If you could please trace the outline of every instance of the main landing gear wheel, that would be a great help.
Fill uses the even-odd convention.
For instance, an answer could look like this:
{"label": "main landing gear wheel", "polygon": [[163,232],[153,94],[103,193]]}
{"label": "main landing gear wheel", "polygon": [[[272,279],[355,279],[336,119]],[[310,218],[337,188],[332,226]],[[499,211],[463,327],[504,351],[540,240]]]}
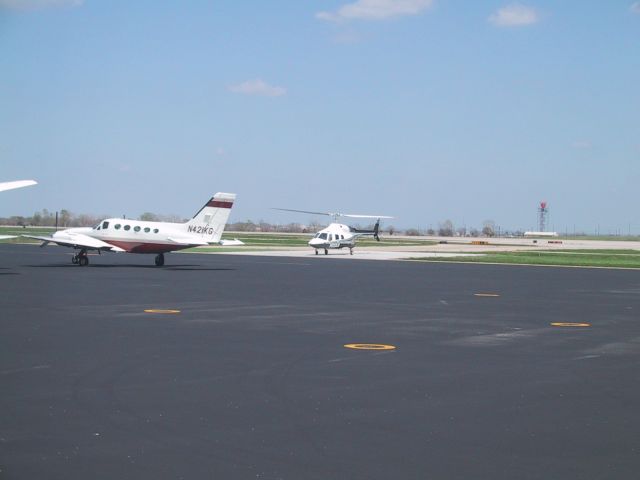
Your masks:
{"label": "main landing gear wheel", "polygon": [[353,248],[348,249],[350,250],[350,255],[353,255]]}
{"label": "main landing gear wheel", "polygon": [[324,251],[325,255],[328,255],[328,249],[325,249]]}
{"label": "main landing gear wheel", "polygon": [[87,266],[89,263],[89,261],[86,250],[81,250],[80,252],[72,257],[72,262],[73,264],[77,264],[81,266]]}
{"label": "main landing gear wheel", "polygon": [[158,266],[163,266],[164,264],[164,255],[161,253],[155,257],[155,265]]}
{"label": "main landing gear wheel", "polygon": [[319,250],[315,249],[315,255],[318,255],[318,251]]}

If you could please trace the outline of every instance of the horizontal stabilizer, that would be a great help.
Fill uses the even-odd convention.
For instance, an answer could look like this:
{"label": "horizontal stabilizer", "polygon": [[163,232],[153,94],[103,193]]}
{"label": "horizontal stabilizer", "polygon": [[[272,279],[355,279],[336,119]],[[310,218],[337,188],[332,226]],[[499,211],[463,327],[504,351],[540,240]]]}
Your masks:
{"label": "horizontal stabilizer", "polygon": [[205,246],[209,243],[205,241],[198,238],[192,237],[168,237],[168,240],[178,245],[185,246]]}
{"label": "horizontal stabilizer", "polygon": [[221,246],[241,246],[245,245],[245,243],[237,239],[232,239],[234,240],[221,240],[220,243]]}

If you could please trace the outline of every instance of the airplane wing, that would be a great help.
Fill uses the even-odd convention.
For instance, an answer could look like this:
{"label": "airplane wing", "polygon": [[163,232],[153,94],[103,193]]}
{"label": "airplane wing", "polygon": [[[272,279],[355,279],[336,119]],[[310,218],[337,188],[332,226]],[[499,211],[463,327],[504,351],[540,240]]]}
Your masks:
{"label": "airplane wing", "polygon": [[33,180],[19,180],[21,181],[16,181],[4,182],[0,183],[0,192],[8,190],[20,188],[37,184],[37,182]]}
{"label": "airplane wing", "polygon": [[44,243],[40,246],[45,246],[50,243],[54,243],[61,246],[76,248],[84,248],[90,250],[98,250],[118,252],[124,252],[125,250],[121,248],[103,241],[93,238],[83,234],[67,234],[63,236],[58,234],[57,237],[34,236],[30,235],[21,235],[24,237],[39,240]]}
{"label": "airplane wing", "polygon": [[0,240],[10,239],[12,238],[16,238],[16,236],[12,235],[0,235]]}

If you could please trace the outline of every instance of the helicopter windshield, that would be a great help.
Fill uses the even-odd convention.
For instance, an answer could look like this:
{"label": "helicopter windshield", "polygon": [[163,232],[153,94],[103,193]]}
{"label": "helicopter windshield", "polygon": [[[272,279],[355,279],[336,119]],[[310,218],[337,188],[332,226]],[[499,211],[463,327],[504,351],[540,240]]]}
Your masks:
{"label": "helicopter windshield", "polygon": [[325,233],[320,233],[316,234],[315,238],[319,238],[325,240],[327,239],[327,234]]}

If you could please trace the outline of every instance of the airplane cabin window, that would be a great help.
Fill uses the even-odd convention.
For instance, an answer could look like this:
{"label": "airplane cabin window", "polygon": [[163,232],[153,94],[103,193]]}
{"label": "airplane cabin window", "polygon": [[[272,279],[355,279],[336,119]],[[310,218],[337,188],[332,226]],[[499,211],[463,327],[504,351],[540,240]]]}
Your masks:
{"label": "airplane cabin window", "polygon": [[134,229],[135,232],[139,232],[141,229],[141,227],[139,226],[135,226]]}
{"label": "airplane cabin window", "polygon": [[150,232],[150,228],[149,227],[145,227],[144,230],[145,233],[149,233]]}
{"label": "airplane cabin window", "polygon": [[104,221],[102,225],[103,230],[104,229],[107,229],[109,225],[109,222],[108,221]]}
{"label": "airplane cabin window", "polygon": [[157,233],[156,234],[160,231],[158,229],[154,229],[153,232],[153,233]]}
{"label": "airplane cabin window", "polygon": [[130,225],[125,225],[124,228],[125,231],[131,230],[129,229],[131,228]]}
{"label": "airplane cabin window", "polygon": [[119,230],[121,228],[121,224],[117,224],[113,227],[117,230]]}

